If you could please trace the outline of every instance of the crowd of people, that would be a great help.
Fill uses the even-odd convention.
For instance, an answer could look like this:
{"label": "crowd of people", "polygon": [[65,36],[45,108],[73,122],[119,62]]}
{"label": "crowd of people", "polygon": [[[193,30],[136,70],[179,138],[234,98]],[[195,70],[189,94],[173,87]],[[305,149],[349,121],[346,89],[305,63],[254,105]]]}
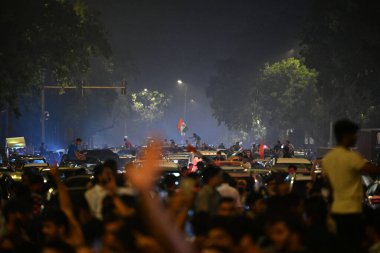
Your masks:
{"label": "crowd of people", "polygon": [[[191,173],[179,178],[172,174],[161,175],[157,165],[161,150],[158,143],[150,145],[145,153],[144,162],[139,168],[127,165],[123,174],[118,174],[116,161],[107,161],[94,169],[94,178],[83,193],[73,195],[62,181],[59,168],[51,167],[50,174],[54,184],[54,192],[46,188],[43,178],[39,174],[25,173],[21,183],[15,185],[15,196],[7,201],[1,200],[0,225],[0,252],[32,252],[55,253],[88,252],[154,253],[175,252],[225,253],[340,252],[380,252],[380,216],[377,211],[362,209],[363,199],[360,177],[361,173],[380,173],[380,168],[369,163],[358,154],[348,149],[354,144],[357,126],[350,121],[340,121],[334,126],[338,147],[326,156],[323,163],[325,177],[315,181],[302,195],[292,190],[282,176],[274,173],[266,178],[264,187],[256,188],[252,178],[234,178],[211,162],[198,173]],[[72,147],[74,157],[77,151]],[[323,194],[328,189],[331,194]]]}

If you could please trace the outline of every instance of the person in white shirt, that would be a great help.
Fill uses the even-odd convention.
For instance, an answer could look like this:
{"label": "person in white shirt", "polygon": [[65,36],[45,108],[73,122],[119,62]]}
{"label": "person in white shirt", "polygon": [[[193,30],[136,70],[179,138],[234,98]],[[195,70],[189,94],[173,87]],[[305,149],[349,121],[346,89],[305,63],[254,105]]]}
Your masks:
{"label": "person in white shirt", "polygon": [[357,124],[345,119],[335,123],[334,128],[334,132],[337,143],[336,148],[329,152],[324,158],[322,164],[323,172],[331,187],[333,197],[333,201],[331,209],[337,228],[337,236],[342,252],[361,252],[361,239],[364,234],[364,227],[362,223],[363,188],[361,178],[361,173],[380,173],[380,167],[374,165],[369,162],[358,153],[349,150],[356,145],[357,135],[359,128]]}
{"label": "person in white shirt", "polygon": [[233,179],[226,173],[223,173],[222,178],[223,176],[223,181],[222,183],[217,189],[222,198],[229,198],[234,200],[236,210],[237,209],[241,209],[242,207],[242,205],[240,199],[240,195],[237,189],[233,187],[229,184]]}
{"label": "person in white shirt", "polygon": [[[109,193],[106,186],[111,180],[115,180],[115,173],[110,166],[105,163],[104,165],[99,165],[94,168],[95,186],[85,192],[85,197],[89,205],[91,213],[98,219],[101,220],[103,219],[102,215],[103,201],[104,199]],[[117,187],[117,194],[120,195],[124,194],[127,195],[132,195],[134,194],[133,190],[128,188],[122,187]]]}

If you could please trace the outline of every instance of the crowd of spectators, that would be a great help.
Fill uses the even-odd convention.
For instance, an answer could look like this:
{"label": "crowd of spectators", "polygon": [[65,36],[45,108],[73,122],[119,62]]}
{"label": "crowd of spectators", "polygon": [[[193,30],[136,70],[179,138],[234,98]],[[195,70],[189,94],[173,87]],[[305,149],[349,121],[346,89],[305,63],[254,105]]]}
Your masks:
{"label": "crowd of spectators", "polygon": [[160,151],[154,145],[146,151],[144,164],[138,168],[127,166],[123,174],[116,174],[116,162],[108,161],[94,169],[94,181],[83,194],[72,195],[61,179],[59,169],[51,168],[50,173],[55,185],[56,194],[48,200],[46,195],[53,193],[44,187],[44,181],[40,175],[32,174],[24,174],[22,183],[16,185],[16,194],[11,200],[1,202],[0,225],[0,252],[22,252],[69,253],[73,252],[132,253],[196,252],[205,253],[249,253],[306,252],[317,253],[340,252],[380,252],[380,216],[376,211],[364,210],[364,225],[356,240],[361,243],[358,249],[347,248],[350,242],[340,240],[337,231],[337,225],[330,210],[331,201],[329,197],[322,194],[324,186],[313,184],[302,194],[292,191],[287,182],[275,174],[267,177],[262,188],[252,187],[250,179],[234,179],[219,168],[210,164],[197,174],[193,173],[179,179],[170,174],[161,177],[157,164]]}

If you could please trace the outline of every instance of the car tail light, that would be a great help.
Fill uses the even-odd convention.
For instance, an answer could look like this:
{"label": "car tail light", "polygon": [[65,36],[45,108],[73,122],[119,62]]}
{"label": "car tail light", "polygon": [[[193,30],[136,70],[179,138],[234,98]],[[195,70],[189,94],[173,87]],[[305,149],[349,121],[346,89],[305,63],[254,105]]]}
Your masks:
{"label": "car tail light", "polygon": [[369,202],[372,204],[380,204],[380,196],[371,196],[373,197],[369,197]]}

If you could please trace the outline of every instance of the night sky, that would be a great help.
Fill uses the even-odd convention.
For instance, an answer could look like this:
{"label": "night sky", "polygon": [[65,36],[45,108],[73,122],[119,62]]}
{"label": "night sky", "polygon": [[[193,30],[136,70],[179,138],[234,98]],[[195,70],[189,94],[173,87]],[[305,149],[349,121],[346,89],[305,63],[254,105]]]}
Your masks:
{"label": "night sky", "polygon": [[216,120],[212,116],[212,112],[205,94],[209,79],[216,71],[216,65],[219,60],[235,57],[258,64],[262,64],[266,61],[282,57],[288,50],[297,45],[297,34],[300,30],[305,9],[306,1],[254,1],[242,0],[238,1],[212,0],[168,0],[164,1],[146,0],[136,0],[130,1],[120,0],[106,1],[102,0],[86,2],[90,7],[100,13],[100,17],[107,31],[114,55],[126,61],[132,61],[137,70],[133,72],[129,82],[131,91],[145,88],[165,91],[173,96],[173,102],[170,111],[162,122],[161,128],[165,131],[169,138],[177,138],[175,130],[176,123],[182,115],[183,107],[182,99],[184,92],[182,88],[176,86],[176,80],[181,79],[189,84],[189,98],[193,98],[198,103],[189,105],[188,123],[191,132],[195,131],[202,136],[209,142],[218,142],[220,136],[224,136],[229,133],[224,126],[218,127]]}

